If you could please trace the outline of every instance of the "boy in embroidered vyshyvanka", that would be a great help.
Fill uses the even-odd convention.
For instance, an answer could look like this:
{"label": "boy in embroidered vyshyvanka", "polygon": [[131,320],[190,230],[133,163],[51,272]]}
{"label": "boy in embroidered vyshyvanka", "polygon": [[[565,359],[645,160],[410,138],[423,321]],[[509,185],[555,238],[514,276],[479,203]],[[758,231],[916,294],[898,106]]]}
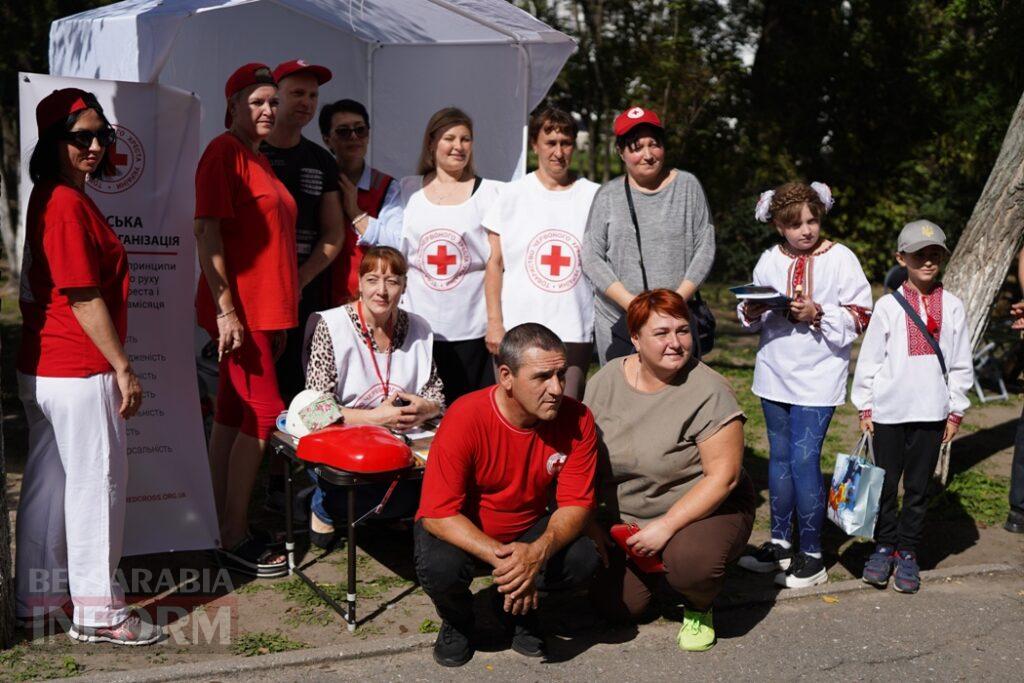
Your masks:
{"label": "boy in embroidered vyshyvanka", "polygon": [[[775,582],[787,588],[820,584],[828,580],[819,543],[827,504],[820,464],[821,447],[835,408],[845,402],[851,345],[867,325],[872,303],[870,287],[855,255],[847,247],[822,238],[821,221],[834,202],[829,187],[821,183],[788,183],[761,195],[754,217],[773,224],[784,241],[763,253],[753,272],[754,285],[771,286],[792,299],[787,309],[769,309],[763,304],[744,302],[737,308],[740,321],[747,330],[761,332],[752,390],[762,400],[769,440],[769,494],[771,514],[771,539],[752,553],[741,557],[738,564],[746,569],[764,573],[776,572]],[[795,521],[799,552],[792,546]]]}
{"label": "boy in embroidered vyshyvanka", "polygon": [[[864,566],[863,581],[885,588],[892,574],[894,590],[914,594],[921,586],[916,551],[921,538],[927,503],[926,489],[940,453],[940,444],[952,440],[969,405],[967,392],[973,384],[972,356],[963,303],[939,284],[940,269],[948,251],[942,229],[927,220],[920,220],[907,224],[899,234],[896,260],[907,269],[907,281],[895,291],[917,312],[924,330],[911,318],[893,293],[879,299],[858,357],[851,397],[860,412],[862,429],[872,432],[876,464],[886,470],[876,528],[876,549]],[[905,486],[901,512],[897,513],[897,492],[901,475]],[[937,342],[942,356],[937,355],[927,335]]]}

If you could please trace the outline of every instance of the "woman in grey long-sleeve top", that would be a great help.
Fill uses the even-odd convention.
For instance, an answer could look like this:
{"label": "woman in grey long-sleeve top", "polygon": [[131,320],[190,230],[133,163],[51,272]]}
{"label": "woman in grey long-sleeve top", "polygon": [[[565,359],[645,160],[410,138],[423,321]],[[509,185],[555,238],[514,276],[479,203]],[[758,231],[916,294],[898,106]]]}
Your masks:
{"label": "woman in grey long-sleeve top", "polygon": [[[664,164],[664,129],[654,111],[633,107],[617,117],[614,126],[617,148],[625,165],[640,231],[648,288],[673,288],[689,302],[709,274],[715,256],[715,237],[705,193],[696,177],[686,171],[666,168]],[[596,194],[589,217],[582,248],[582,264],[584,272],[595,288],[595,338],[600,362],[603,366],[609,360],[608,351],[612,341],[612,329],[635,295],[643,291],[639,252],[627,201],[624,177],[618,177],[604,184]]]}

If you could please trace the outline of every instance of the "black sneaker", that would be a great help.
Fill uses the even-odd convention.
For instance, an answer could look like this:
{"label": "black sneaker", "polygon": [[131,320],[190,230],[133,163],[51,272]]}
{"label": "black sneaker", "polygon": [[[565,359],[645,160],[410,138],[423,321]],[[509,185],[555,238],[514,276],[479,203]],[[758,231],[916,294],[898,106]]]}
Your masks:
{"label": "black sneaker", "polygon": [[546,652],[546,645],[544,639],[536,628],[535,620],[532,619],[528,620],[517,620],[514,633],[511,644],[511,648],[516,652],[524,656],[537,658],[545,656]]}
{"label": "black sneaker", "polygon": [[784,548],[779,544],[769,541],[764,543],[753,552],[741,556],[738,561],[739,566],[750,571],[761,573],[770,573],[788,569],[792,561],[794,554],[792,547]]}
{"label": "black sneaker", "polygon": [[1003,527],[1007,531],[1014,533],[1024,533],[1024,514],[1013,510],[1011,510],[1008,515]]}
{"label": "black sneaker", "polygon": [[822,558],[811,556],[801,552],[795,557],[793,562],[785,572],[778,573],[775,577],[775,583],[781,586],[789,588],[801,588],[825,583],[829,579]]}
{"label": "black sneaker", "polygon": [[467,663],[473,657],[473,649],[468,637],[446,621],[443,621],[433,649],[433,657],[439,665],[447,667],[458,667]]}

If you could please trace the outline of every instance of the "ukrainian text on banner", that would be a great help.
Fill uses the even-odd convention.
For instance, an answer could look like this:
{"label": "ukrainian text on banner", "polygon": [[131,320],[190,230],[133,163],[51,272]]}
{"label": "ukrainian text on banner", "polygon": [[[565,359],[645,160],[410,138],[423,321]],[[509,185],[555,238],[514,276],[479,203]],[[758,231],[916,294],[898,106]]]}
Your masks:
{"label": "ukrainian text on banner", "polygon": [[201,419],[193,346],[195,262],[192,217],[194,202],[194,173],[198,162],[199,100],[189,93],[161,85],[19,74],[22,178],[20,197],[22,227],[31,187],[26,167],[37,138],[34,110],[38,101],[58,88],[73,87],[93,92],[117,132],[117,140],[107,151],[117,168],[113,177],[88,181],[87,192],[95,201],[128,251],[131,277],[126,348],[143,389],[143,407],[127,424],[130,469],[124,551],[128,555],[209,548],[217,545],[218,530]]}

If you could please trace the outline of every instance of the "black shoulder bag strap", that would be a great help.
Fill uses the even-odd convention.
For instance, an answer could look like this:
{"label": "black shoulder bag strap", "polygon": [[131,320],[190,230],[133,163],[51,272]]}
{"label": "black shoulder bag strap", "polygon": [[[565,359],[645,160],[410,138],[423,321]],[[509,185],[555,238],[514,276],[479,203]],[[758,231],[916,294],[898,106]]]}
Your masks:
{"label": "black shoulder bag strap", "polygon": [[644,291],[648,291],[649,289],[645,266],[643,257],[640,231],[637,217],[629,183],[628,175],[624,179],[625,192],[637,243],[640,259],[639,263],[643,282]]}
{"label": "black shoulder bag strap", "polygon": [[922,333],[926,341],[934,352],[937,358],[944,378],[947,376],[947,369],[943,354],[938,342],[928,330],[926,325],[919,315],[899,291],[896,289],[891,292],[891,294],[904,310],[910,319]]}

